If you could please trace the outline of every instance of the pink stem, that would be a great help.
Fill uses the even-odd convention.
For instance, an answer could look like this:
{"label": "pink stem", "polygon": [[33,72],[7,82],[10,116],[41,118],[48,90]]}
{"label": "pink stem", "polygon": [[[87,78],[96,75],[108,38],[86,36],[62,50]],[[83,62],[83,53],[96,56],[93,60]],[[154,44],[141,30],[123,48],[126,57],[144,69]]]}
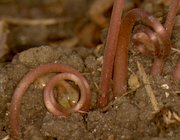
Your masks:
{"label": "pink stem", "polygon": [[124,0],[115,0],[113,7],[113,9],[110,24],[107,38],[106,47],[105,49],[103,63],[101,76],[100,85],[100,96],[98,100],[98,107],[102,108],[108,104],[109,100],[109,94],[110,82],[112,78],[112,71],[114,62],[115,54],[117,46],[118,36],[121,19],[121,17],[123,9],[124,4]]}
{"label": "pink stem", "polygon": [[165,60],[161,58],[155,58],[152,66],[151,73],[153,75],[157,75],[161,74],[162,71],[164,66]]}
{"label": "pink stem", "polygon": [[166,28],[167,32],[169,35],[170,36],[171,36],[172,30],[175,22],[175,18],[178,10],[180,0],[171,0],[171,4],[169,10],[166,20],[164,27]]}
{"label": "pink stem", "polygon": [[[88,93],[88,89],[87,85],[84,84],[87,82],[83,80],[85,79],[80,78],[77,76],[71,73],[63,73],[55,76],[50,80],[49,80],[47,85],[44,90],[44,101],[47,108],[53,115],[58,116],[68,116],[72,113],[74,112],[78,112],[79,110],[84,111],[85,111],[89,110],[90,102],[90,97]],[[77,84],[80,89],[80,98],[77,104],[71,108],[65,108],[58,104],[56,100],[55,99],[53,92],[54,87],[56,86],[59,81],[63,81],[65,80],[70,80],[75,82],[75,84]]]}
{"label": "pink stem", "polygon": [[[87,82],[83,76],[76,70],[66,65],[60,64],[45,64],[47,65],[42,65],[32,70],[26,75],[24,77],[17,86],[13,95],[10,108],[10,130],[11,128],[10,134],[13,139],[20,139],[20,126],[19,122],[20,116],[20,110],[22,98],[30,84],[39,77],[49,73],[55,72],[59,73],[60,72],[64,72],[71,73],[75,75],[80,79],[81,79],[84,84],[83,85],[85,88],[85,94],[87,95],[86,97],[86,101],[82,102],[84,103],[82,107],[84,109],[88,110],[90,106],[91,99],[90,90]],[[66,115],[66,113],[62,113],[62,115]],[[48,106],[47,103],[46,105]]]}
{"label": "pink stem", "polygon": [[177,63],[175,68],[173,72],[173,77],[178,81],[180,81],[180,59]]}
{"label": "pink stem", "polygon": [[132,30],[133,27],[136,21],[140,20],[142,21],[149,26],[153,28],[161,40],[163,44],[163,48],[160,55],[162,60],[168,56],[170,52],[171,48],[171,43],[168,35],[166,31],[158,20],[151,15],[140,9],[134,9],[127,13],[127,14],[122,21],[120,28],[119,34],[118,47],[116,53],[115,61],[114,66],[114,78],[113,76],[114,83],[113,88],[115,97],[120,96],[124,93],[126,92],[127,73],[128,59],[128,47]]}
{"label": "pink stem", "polygon": [[[171,36],[173,27],[175,22],[175,18],[177,13],[180,0],[172,0],[171,3],[167,17],[164,26],[166,30],[168,35],[169,35],[170,38]],[[158,75],[162,72],[164,65],[165,61],[164,61],[160,59],[156,58],[154,61],[153,65],[152,66],[151,74],[154,75]]]}
{"label": "pink stem", "polygon": [[[140,50],[143,54],[149,54],[153,56],[151,53],[151,52],[149,53],[147,47],[145,47],[145,45],[148,46],[148,44],[153,43],[155,48],[155,54],[154,56],[156,56],[154,60],[154,62],[152,66],[151,74],[154,75],[158,75],[162,72],[164,65],[164,60],[159,59],[158,55],[159,51],[158,47],[160,47],[160,43],[155,43],[155,40],[152,39],[151,36],[156,36],[156,34],[154,33],[150,33],[153,35],[148,34],[151,30],[146,27],[147,28],[140,28],[138,32],[134,36],[134,42],[136,46],[136,48]],[[178,8],[178,7],[180,0],[172,0],[169,10],[164,27],[165,27],[166,31],[170,38],[171,35],[173,26],[174,26],[175,18]],[[142,33],[140,32],[143,32],[148,35],[150,39],[146,41],[143,37],[136,35],[141,35]],[[158,38],[156,37],[152,37],[156,39]],[[146,30],[149,32],[144,32]],[[142,43],[137,43],[140,42]]]}

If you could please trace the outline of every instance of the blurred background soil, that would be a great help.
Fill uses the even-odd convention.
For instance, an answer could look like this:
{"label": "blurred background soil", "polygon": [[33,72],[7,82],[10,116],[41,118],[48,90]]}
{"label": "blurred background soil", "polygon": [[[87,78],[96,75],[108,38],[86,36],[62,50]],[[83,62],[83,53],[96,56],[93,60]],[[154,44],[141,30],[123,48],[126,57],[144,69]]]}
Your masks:
{"label": "blurred background soil", "polygon": [[[96,103],[99,90],[99,85],[101,70],[103,59],[104,45],[106,41],[107,32],[112,8],[113,0],[105,0],[104,4],[96,1],[98,0],[5,0],[0,0],[0,139],[4,140],[8,139],[9,131],[9,109],[11,102],[11,98],[17,85],[24,75],[33,68],[45,63],[59,63],[68,64],[82,73],[86,78],[90,85],[92,97],[92,103],[90,111],[84,115],[79,113],[75,113],[66,118],[57,118],[47,111],[43,102],[43,91],[44,85],[51,76],[46,75],[37,79],[28,89],[22,101],[20,123],[22,134],[24,140],[140,140],[179,140],[180,136],[180,87],[178,82],[174,80],[171,74],[172,70],[179,59],[179,52],[172,50],[171,54],[167,61],[162,75],[155,77],[149,75],[152,59],[144,56],[132,48],[131,43],[129,51],[128,86],[128,93],[124,96],[114,101],[112,100],[108,106],[102,110],[97,108]],[[140,7],[151,13],[162,22],[164,22],[168,11],[169,1],[157,0],[126,0],[123,16],[129,10],[133,8]],[[160,111],[156,114],[145,89],[145,85],[142,81],[139,70],[137,66],[137,61],[142,64],[149,78],[151,86],[154,92]],[[175,24],[171,40],[172,40],[173,48],[180,49],[180,15],[177,15]],[[104,8],[103,12],[96,9],[99,5]]]}

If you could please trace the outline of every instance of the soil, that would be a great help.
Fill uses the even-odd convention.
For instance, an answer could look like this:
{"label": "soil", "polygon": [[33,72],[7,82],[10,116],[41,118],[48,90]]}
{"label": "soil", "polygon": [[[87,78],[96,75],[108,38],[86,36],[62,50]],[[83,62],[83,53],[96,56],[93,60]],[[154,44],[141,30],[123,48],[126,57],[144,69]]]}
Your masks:
{"label": "soil", "polygon": [[[47,76],[39,77],[34,83],[30,85],[23,98],[21,108],[20,123],[23,140],[141,140],[180,140],[180,123],[177,117],[180,113],[180,86],[178,81],[174,80],[171,74],[175,65],[180,58],[179,56],[179,52],[173,50],[168,58],[162,75],[155,77],[149,75],[152,62],[152,59],[142,55],[130,46],[129,52],[128,79],[128,91],[126,95],[115,100],[112,100],[106,108],[102,109],[98,109],[96,105],[99,88],[100,77],[103,60],[104,45],[106,40],[107,28],[101,34],[100,44],[93,48],[84,47],[82,43],[75,43],[70,44],[70,48],[68,45],[57,47],[59,45],[56,41],[52,43],[46,43],[51,45],[45,45],[31,48],[18,53],[14,56],[10,62],[6,61],[0,63],[0,139],[4,140],[9,134],[9,109],[11,102],[11,98],[16,87],[16,86],[25,74],[32,69],[42,64],[51,63],[61,63],[69,65],[81,72],[87,80],[90,86],[92,97],[91,110],[83,115],[79,113],[74,113],[70,116],[66,118],[56,117],[48,112],[43,102],[43,92],[44,84],[48,80]],[[137,62],[140,62],[143,66],[149,78],[151,86],[153,90],[160,109],[157,113],[154,110],[151,101],[145,89],[145,85],[142,81],[139,75],[139,71],[137,66]],[[180,30],[179,17],[178,15],[172,36],[172,40],[173,48],[180,49]],[[155,10],[151,9],[149,12],[153,13],[157,16],[162,17],[162,13],[166,13],[164,11],[157,15],[159,8],[157,5]],[[133,74],[137,77],[135,88],[132,85],[130,81]],[[152,6],[149,2],[144,2],[140,7],[145,7]],[[69,34],[65,40],[73,37]],[[46,15],[41,11],[40,15]],[[66,8],[70,7],[67,3]],[[33,12],[28,13],[32,14]]]}

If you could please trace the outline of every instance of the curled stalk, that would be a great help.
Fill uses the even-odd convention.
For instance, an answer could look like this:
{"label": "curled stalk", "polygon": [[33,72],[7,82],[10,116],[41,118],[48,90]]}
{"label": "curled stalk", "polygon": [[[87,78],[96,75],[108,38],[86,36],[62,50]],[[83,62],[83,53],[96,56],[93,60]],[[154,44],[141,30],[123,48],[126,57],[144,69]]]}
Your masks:
{"label": "curled stalk", "polygon": [[[30,85],[34,81],[41,76],[42,76],[49,73],[61,73],[63,74],[59,74],[52,79],[48,84],[45,90],[44,100],[46,105],[47,109],[55,115],[62,116],[67,116],[71,113],[77,111],[88,111],[90,107],[91,98],[89,86],[86,80],[79,72],[72,68],[66,65],[60,64],[46,64],[38,67],[32,70],[28,73],[24,77],[17,86],[13,95],[10,108],[10,134],[13,139],[19,139],[20,137],[21,131],[19,122],[20,120],[20,110],[22,98],[25,93],[25,92]],[[52,92],[52,88],[57,84],[58,84],[59,80],[70,80],[75,82],[79,86],[81,93],[80,92],[81,95],[77,104],[73,107],[66,110],[61,106],[56,103]],[[49,91],[50,93],[47,92]]]}
{"label": "curled stalk", "polygon": [[[50,80],[48,82],[47,86],[45,87],[44,94],[44,101],[46,106],[49,111],[50,112],[54,115],[59,116],[67,116],[74,112],[78,112],[79,110],[83,111],[87,111],[89,108],[90,103],[86,105],[87,98],[88,94],[83,94],[86,93],[87,93],[87,85],[84,85],[88,82],[84,81],[83,80],[85,79],[81,79],[77,76],[71,73],[63,73],[55,76]],[[75,82],[78,86],[80,89],[80,98],[77,104],[74,106],[68,109],[61,106],[57,103],[54,97],[53,90],[53,89],[57,84],[60,80],[61,81],[64,80],[71,80]],[[87,104],[89,102],[88,100]]]}
{"label": "curled stalk", "polygon": [[[130,37],[130,34],[134,25],[137,20],[141,20],[146,24],[154,29],[155,33],[149,28],[141,25],[135,32],[135,35],[133,36],[134,42],[134,46],[142,52],[143,54],[154,57],[154,61],[151,72],[153,75],[157,75],[161,73],[164,66],[165,58],[169,55],[171,48],[170,35],[171,37],[172,29],[174,24],[175,18],[180,0],[173,0],[171,3],[169,12],[166,20],[165,27],[162,26],[159,21],[149,14],[148,14],[141,10],[136,9],[130,12],[124,19],[122,23],[120,17],[121,17],[124,1],[122,0],[116,0],[113,6],[113,10],[109,28],[106,46],[104,56],[103,66],[102,69],[100,85],[100,96],[98,100],[98,106],[101,108],[108,104],[110,83],[112,76],[113,64],[114,66],[114,77],[113,75],[114,83],[113,87],[114,93],[114,97],[119,96],[126,91],[126,82],[128,54],[127,53],[128,49],[127,48]],[[116,62],[113,62],[116,56]],[[118,50],[116,49],[118,45]],[[147,45],[149,47],[147,50]]]}
{"label": "curled stalk", "polygon": [[[152,67],[151,72],[154,75],[158,75],[162,72],[164,64],[164,63],[165,62],[158,58],[158,54],[160,53],[160,49],[159,49],[162,44],[161,42],[162,42],[158,37],[152,30],[147,27],[144,26],[140,26],[135,32],[134,36],[133,37],[134,41],[133,39],[134,47],[135,47],[142,53],[146,55],[155,56],[155,60]],[[180,0],[173,0],[171,3],[164,27],[165,28],[168,35],[169,35],[169,39],[171,37],[172,31],[174,25],[175,19],[176,14],[178,10],[178,7]],[[152,50],[150,51],[149,52],[149,47]]]}
{"label": "curled stalk", "polygon": [[159,50],[157,58],[155,58],[154,65],[155,66],[157,66],[153,69],[157,70],[162,68],[165,61],[165,58],[169,55],[171,48],[171,42],[169,36],[164,28],[158,20],[151,15],[145,12],[144,10],[140,9],[134,9],[130,11],[129,11],[125,17],[123,19],[120,27],[119,34],[118,42],[115,60],[114,65],[114,70],[113,83],[114,81],[113,87],[114,97],[120,96],[124,93],[126,92],[127,73],[128,59],[128,47],[130,40],[131,33],[135,23],[137,22],[135,21],[141,21],[145,24],[152,28],[156,33],[158,37],[161,41],[162,45]]}

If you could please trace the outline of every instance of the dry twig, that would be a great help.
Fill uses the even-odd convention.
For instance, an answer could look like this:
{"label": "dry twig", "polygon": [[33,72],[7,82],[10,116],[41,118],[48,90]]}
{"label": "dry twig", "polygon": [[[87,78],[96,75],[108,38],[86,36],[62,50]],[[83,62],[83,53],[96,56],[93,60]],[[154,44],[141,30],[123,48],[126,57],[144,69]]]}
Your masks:
{"label": "dry twig", "polygon": [[159,107],[158,103],[154,94],[154,92],[151,86],[150,87],[150,83],[148,77],[145,72],[144,67],[143,69],[142,63],[141,65],[138,61],[137,64],[138,68],[140,75],[140,76],[142,79],[143,83],[145,87],[146,93],[147,91],[148,97],[149,97],[153,108],[155,112],[158,112],[160,110]]}

